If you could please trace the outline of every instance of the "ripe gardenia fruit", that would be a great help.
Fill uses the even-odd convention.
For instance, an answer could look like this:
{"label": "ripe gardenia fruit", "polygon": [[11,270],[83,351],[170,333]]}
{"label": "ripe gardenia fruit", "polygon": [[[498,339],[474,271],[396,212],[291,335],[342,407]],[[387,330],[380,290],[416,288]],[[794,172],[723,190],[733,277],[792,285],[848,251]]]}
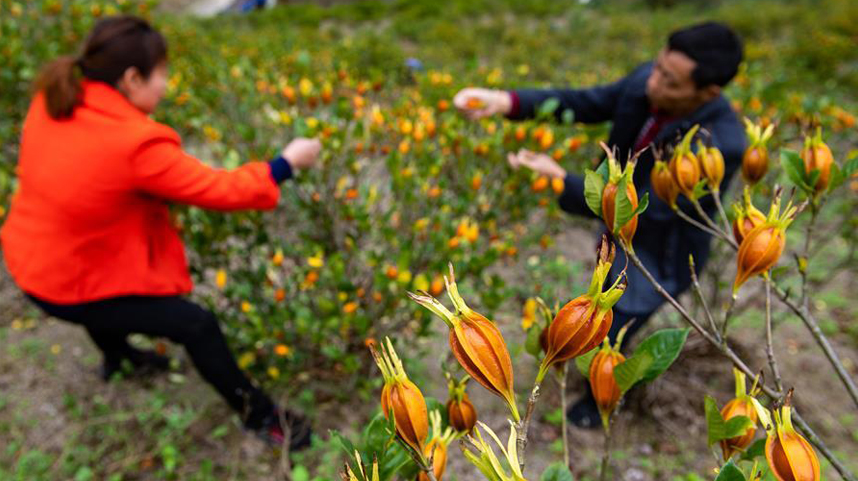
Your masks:
{"label": "ripe gardenia fruit", "polygon": [[657,160],[651,172],[651,182],[654,192],[661,200],[669,205],[673,209],[677,209],[676,202],[679,193],[679,189],[674,180],[667,163],[661,160]]}
{"label": "ripe gardenia fruit", "polygon": [[703,176],[707,181],[708,186],[713,193],[717,194],[720,189],[720,185],[724,178],[725,166],[723,155],[719,149],[715,146],[707,147],[698,141],[698,148],[697,155]]}
{"label": "ripe gardenia fruit", "polygon": [[603,341],[609,330],[613,319],[612,306],[618,302],[625,289],[624,274],[621,274],[610,288],[603,292],[603,285],[609,273],[615,256],[616,248],[603,236],[598,255],[599,259],[593,275],[590,287],[587,293],[574,299],[561,308],[550,324],[546,338],[547,349],[537,376],[537,382],[541,382],[551,366],[568,360],[590,351]]}
{"label": "ripe gardenia fruit", "polygon": [[617,195],[621,186],[625,186],[626,196],[630,203],[633,212],[638,206],[638,198],[636,189],[633,182],[633,176],[636,157],[629,160],[623,170],[620,166],[619,162],[603,142],[602,146],[607,153],[607,159],[609,170],[609,179],[603,189],[601,198],[602,216],[609,231],[624,241],[626,245],[631,246],[631,242],[636,230],[638,221],[637,213],[623,225],[615,228]]}
{"label": "ripe gardenia fruit", "polygon": [[808,441],[794,429],[791,419],[791,409],[790,402],[792,394],[792,389],[787,395],[783,405],[779,410],[776,406],[773,412],[774,422],[767,409],[763,407],[754,398],[754,404],[759,416],[760,421],[767,431],[767,438],[765,448],[765,455],[772,473],[778,481],[817,481],[821,480],[820,466],[817,455]]}
{"label": "ripe gardenia fruit", "polygon": [[605,430],[609,430],[609,422],[610,416],[619,402],[621,393],[614,376],[614,368],[627,359],[619,351],[624,331],[618,337],[615,346],[611,346],[606,336],[603,346],[591,361],[588,377],[592,393],[600,413]]}
{"label": "ripe gardenia fruit", "polygon": [[734,368],[734,372],[736,385],[736,397],[727,403],[721,410],[721,415],[725,421],[729,420],[737,416],[747,416],[754,424],[742,435],[720,441],[724,460],[727,461],[735,454],[743,452],[753,441],[756,430],[756,424],[758,420],[758,416],[752,399],[758,392],[756,379],[749,395],[746,389],[746,378],[744,373]]}
{"label": "ripe gardenia fruit", "polygon": [[806,136],[804,146],[801,155],[804,164],[806,173],[809,177],[814,170],[819,171],[819,176],[815,183],[812,187],[817,195],[825,191],[828,186],[830,178],[832,165],[834,161],[832,153],[829,147],[822,141],[821,132],[821,128],[818,128],[816,135],[812,137]]}
{"label": "ripe gardenia fruit", "polygon": [[782,216],[780,212],[780,192],[778,192],[773,200],[769,214],[766,221],[753,229],[745,236],[740,245],[737,257],[737,272],[732,293],[736,295],[739,289],[749,278],[766,272],[776,265],[784,249],[786,241],[785,231],[794,218],[798,210],[789,203]]}
{"label": "ripe gardenia fruit", "polygon": [[448,376],[449,399],[446,405],[450,426],[458,432],[463,433],[467,433],[471,432],[477,421],[477,413],[466,392],[465,391],[466,385],[470,377],[466,376],[458,382]]}
{"label": "ripe gardenia fruit", "polygon": [[419,388],[408,379],[401,361],[395,352],[390,339],[386,337],[386,344],[382,344],[380,353],[375,349],[374,344],[370,344],[370,348],[376,363],[382,372],[385,384],[382,390],[381,399],[381,408],[386,418],[393,414],[396,434],[417,453],[424,453],[425,442],[428,434],[428,416],[425,400]]}
{"label": "ripe gardenia fruit", "polygon": [[750,188],[746,184],[743,195],[743,204],[736,203],[733,207],[736,215],[732,225],[734,235],[736,242],[740,245],[749,232],[766,221],[766,216],[752,204],[750,194]]}
{"label": "ripe gardenia fruit", "polygon": [[699,125],[696,125],[689,130],[675,149],[669,165],[670,171],[677,186],[680,192],[690,199],[694,199],[694,190],[701,177],[701,171],[699,162],[696,156],[691,150],[691,141],[699,129]]}
{"label": "ripe gardenia fruit", "polygon": [[455,313],[451,312],[435,298],[422,291],[420,295],[408,292],[408,296],[443,319],[450,329],[449,342],[454,355],[468,374],[484,387],[505,400],[515,421],[519,421],[520,417],[515,402],[513,383],[513,371],[511,359],[502,335],[494,322],[469,308],[459,293],[455,280],[452,264],[450,264],[450,277],[445,279],[448,294],[455,308]]}
{"label": "ripe gardenia fruit", "polygon": [[747,183],[752,185],[755,184],[764,177],[768,169],[768,153],[766,144],[771,137],[775,126],[771,123],[764,131],[760,125],[753,124],[749,119],[745,118],[746,130],[749,140],[749,145],[744,154],[742,164],[742,174]]}
{"label": "ripe gardenia fruit", "polygon": [[[445,430],[441,430],[441,416],[439,411],[433,411],[430,416],[432,426],[433,436],[431,440],[426,446],[424,453],[427,460],[431,458],[433,473],[436,481],[441,481],[446,468],[447,460],[448,447],[451,441],[456,437],[452,428],[448,426]],[[422,471],[418,477],[418,481],[429,481],[429,477]]]}

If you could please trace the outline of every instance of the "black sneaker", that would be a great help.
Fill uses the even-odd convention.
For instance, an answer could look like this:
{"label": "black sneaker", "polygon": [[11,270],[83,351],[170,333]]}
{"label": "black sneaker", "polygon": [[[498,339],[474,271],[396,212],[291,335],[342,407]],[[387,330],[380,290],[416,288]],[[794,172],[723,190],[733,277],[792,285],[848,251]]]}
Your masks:
{"label": "black sneaker", "polygon": [[602,425],[601,416],[597,406],[595,400],[588,391],[583,397],[569,407],[566,413],[568,421],[577,427],[583,429],[597,429]]}
{"label": "black sneaker", "polygon": [[311,445],[312,430],[309,422],[305,416],[285,409],[279,416],[277,411],[264,420],[261,428],[254,430],[261,439],[271,446],[277,448],[281,447],[285,444],[286,430],[289,432],[289,448],[290,452],[300,451],[307,448]]}

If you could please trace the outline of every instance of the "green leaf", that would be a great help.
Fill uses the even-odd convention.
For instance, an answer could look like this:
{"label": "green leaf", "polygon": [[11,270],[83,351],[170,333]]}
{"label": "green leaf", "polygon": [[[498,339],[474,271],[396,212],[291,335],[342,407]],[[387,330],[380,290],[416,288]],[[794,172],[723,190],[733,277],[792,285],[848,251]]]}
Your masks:
{"label": "green leaf", "polygon": [[555,462],[547,467],[540,477],[540,481],[574,481],[574,477],[568,468],[561,462]]}
{"label": "green leaf", "polygon": [[644,351],[651,356],[653,360],[651,365],[641,380],[645,382],[652,381],[666,371],[676,359],[681,351],[687,338],[689,332],[689,328],[674,328],[659,330],[648,337],[636,348],[635,355]]}
{"label": "green leaf", "polygon": [[607,183],[609,179],[609,166],[607,161],[603,161],[597,168],[595,172],[601,176],[603,183]]}
{"label": "green leaf", "polygon": [[633,207],[628,197],[626,184],[628,180],[624,177],[622,177],[617,186],[617,192],[615,200],[615,208],[613,229],[614,233],[617,233],[632,219]]}
{"label": "green leaf", "polygon": [[858,169],[858,156],[856,156],[847,161],[841,169],[843,174],[845,178],[851,177]]}
{"label": "green leaf", "polygon": [[751,419],[746,416],[735,416],[728,421],[724,421],[716,402],[712,397],[707,395],[704,402],[705,416],[707,421],[708,443],[710,446],[722,440],[731,438],[745,434],[749,428],[753,426]]}
{"label": "green leaf", "polygon": [[797,152],[787,149],[782,149],[780,155],[781,165],[791,181],[797,186],[806,192],[811,190],[807,182],[804,168],[804,164]]}
{"label": "green leaf", "polygon": [[741,460],[753,461],[755,458],[765,456],[765,448],[766,440],[764,437],[763,439],[759,439],[749,446],[741,456],[740,459]]}
{"label": "green leaf", "polygon": [[562,123],[566,125],[570,125],[575,122],[574,121],[575,118],[574,113],[571,109],[565,109],[562,114]]}
{"label": "green leaf", "polygon": [[654,359],[648,352],[636,352],[634,355],[618,365],[614,369],[614,377],[620,389],[621,394],[625,394],[629,389],[642,379],[647,371],[653,363]]}
{"label": "green leaf", "polygon": [[601,216],[601,199],[605,184],[604,180],[597,172],[587,169],[585,172],[585,190],[584,194],[587,205],[597,216]]}
{"label": "green leaf", "polygon": [[537,117],[541,117],[552,116],[560,105],[559,99],[552,97],[543,102],[539,107]]}
{"label": "green leaf", "polygon": [[821,175],[821,171],[818,169],[812,169],[808,177],[807,181],[809,186],[815,186]]}
{"label": "green leaf", "polygon": [[338,443],[344,453],[348,456],[352,456],[354,453],[356,448],[352,442],[343,436],[340,432],[333,430],[329,430],[330,437]]}
{"label": "green leaf", "polygon": [[[827,190],[832,191],[839,187],[847,179],[843,172],[836,163],[832,163],[831,168],[830,182]],[[2,190],[1,186],[0,190]]]}
{"label": "green leaf", "polygon": [[735,416],[726,421],[726,427],[727,439],[740,436],[746,433],[748,429],[753,427],[754,423],[749,417],[741,415],[739,416]]}
{"label": "green leaf", "polygon": [[632,217],[641,214],[645,211],[648,206],[649,200],[649,192],[645,192],[643,196],[640,200],[638,206],[634,211]]}
{"label": "green leaf", "polygon": [[538,358],[540,354],[541,350],[540,340],[541,330],[539,323],[533,323],[535,324],[528,329],[525,345],[525,350],[530,354]]}
{"label": "green leaf", "polygon": [[575,358],[574,361],[578,370],[585,378],[589,378],[589,369],[593,359],[598,352],[601,347],[596,347],[590,351]]}
{"label": "green leaf", "polygon": [[310,476],[308,470],[303,465],[299,465],[292,468],[292,481],[310,481]]}
{"label": "green leaf", "polygon": [[728,461],[720,470],[718,475],[714,481],[747,481],[743,473],[732,461]]}
{"label": "green leaf", "polygon": [[693,193],[694,198],[698,199],[705,196],[709,193],[707,189],[708,185],[708,179],[702,179],[694,186]]}

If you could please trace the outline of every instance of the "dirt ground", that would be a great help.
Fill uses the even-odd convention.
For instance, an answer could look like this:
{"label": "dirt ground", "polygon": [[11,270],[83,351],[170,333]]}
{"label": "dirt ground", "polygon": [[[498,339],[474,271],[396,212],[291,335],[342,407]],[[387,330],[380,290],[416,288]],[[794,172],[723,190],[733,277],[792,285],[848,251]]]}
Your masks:
{"label": "dirt ground", "polygon": [[[0,264],[0,449],[8,449],[1,459],[17,459],[8,450],[13,445],[19,454],[38,449],[58,464],[60,457],[82,446],[91,446],[93,459],[136,474],[122,479],[161,480],[155,459],[164,459],[163,438],[181,445],[183,456],[179,479],[185,479],[211,461],[222,479],[280,480],[278,458],[239,428],[238,420],[189,366],[178,376],[102,382],[98,375],[100,356],[81,328],[44,317],[25,301]],[[614,479],[626,481],[677,480],[692,472],[710,479],[719,459],[707,452],[703,397],[711,393],[722,406],[733,394],[733,380],[728,362],[693,332],[679,360],[660,380],[631,392],[616,421],[614,447]],[[816,345],[803,326],[793,320],[780,322],[775,333],[776,344],[787,348],[778,354],[785,382],[796,389],[796,405],[819,434],[858,472],[858,423],[853,406]],[[561,457],[557,449],[562,432],[555,418],[561,402],[556,382],[550,380],[545,383],[536,413],[527,458],[530,477]],[[569,428],[571,466],[576,475],[596,472],[603,446],[602,432]],[[313,414],[318,433],[337,428],[352,433],[355,422],[376,409],[376,402],[347,405],[321,405]],[[499,433],[506,433],[505,412],[499,401],[474,384],[468,390],[482,420]],[[592,231],[579,226],[557,240],[557,252],[577,261],[591,257],[591,252],[575,246],[593,246]],[[742,324],[731,339],[756,370],[765,366],[763,346],[751,344],[743,339],[761,339],[759,326]],[[208,16],[232,0],[166,0],[161,8]],[[515,360],[519,399],[524,400],[536,370],[534,358],[519,352]],[[524,334],[519,325],[519,312],[515,307],[498,319],[509,345],[522,345]],[[449,479],[468,481],[481,479],[453,447],[448,466]],[[858,350],[853,340],[844,336],[831,339],[853,375],[858,378]],[[424,386],[425,395],[446,399],[446,387],[435,359],[426,358],[430,383]],[[659,327],[680,326],[678,318],[667,310],[656,317],[638,338]],[[568,399],[573,401],[582,393],[582,377],[570,367]],[[424,346],[428,352],[447,353],[446,339],[439,324],[438,335]],[[316,465],[341,463],[343,457],[314,459]],[[181,350],[171,345],[170,353],[183,358]],[[514,281],[515,265],[506,272]],[[832,470],[829,479],[840,479]],[[113,430],[101,430],[102,423]]]}
{"label": "dirt ground", "polygon": [[[183,369],[181,376],[120,380],[104,383],[98,377],[100,356],[81,328],[43,317],[23,300],[5,272],[0,273],[0,394],[0,441],[1,446],[16,444],[21,453],[34,448],[54,457],[67,453],[74,443],[100,444],[91,426],[107,422],[116,430],[111,447],[125,454],[105,457],[112,463],[151,466],[160,454],[165,438],[183,446],[183,467],[190,472],[208,460],[232,479],[279,479],[279,460],[253,437],[243,434],[236,418],[189,366]],[[703,396],[711,393],[722,405],[732,396],[733,384],[729,363],[693,332],[679,360],[663,377],[652,384],[632,391],[617,420],[613,447],[617,480],[672,480],[691,472],[706,476],[717,465],[715,456],[707,454]],[[785,321],[776,330],[776,344],[788,347],[779,357],[786,382],[796,387],[796,404],[822,437],[855,465],[857,423],[847,397],[803,326]],[[559,392],[556,381],[545,382],[535,417],[528,455],[528,473],[539,473],[547,465],[560,459]],[[569,428],[571,465],[576,475],[596,472],[601,455],[604,437],[601,432]],[[331,428],[353,433],[354,423],[376,409],[376,402],[317,406],[314,422],[320,434]],[[506,433],[505,411],[499,401],[475,384],[468,389],[481,419],[500,433]],[[588,251],[575,246],[592,245],[592,233],[577,227],[557,240],[557,250],[571,259],[590,258]],[[537,365],[530,355],[513,352],[519,398],[523,404]],[[750,325],[736,331],[734,342],[756,369],[765,366],[762,348],[740,342],[746,332],[751,339],[759,338],[759,332]],[[446,389],[439,368],[441,358],[426,357],[428,382],[422,386],[426,395],[446,399]],[[497,319],[510,346],[524,344],[518,310]],[[450,455],[448,471],[461,481],[480,480],[462,456],[454,452]],[[834,341],[854,375],[858,357],[854,344],[846,345]],[[567,400],[575,400],[582,391],[581,376],[571,367]],[[441,335],[426,341],[426,352],[447,354],[446,336]],[[679,324],[675,316],[665,312],[652,321],[645,331]],[[169,418],[177,412],[188,417],[181,432],[171,431]],[[140,470],[136,479],[160,479],[158,470]],[[160,413],[149,421],[132,419],[139,413]],[[341,459],[315,459],[315,463],[341,463]],[[171,346],[171,354],[182,356],[179,348]],[[152,439],[133,435],[140,429]]]}

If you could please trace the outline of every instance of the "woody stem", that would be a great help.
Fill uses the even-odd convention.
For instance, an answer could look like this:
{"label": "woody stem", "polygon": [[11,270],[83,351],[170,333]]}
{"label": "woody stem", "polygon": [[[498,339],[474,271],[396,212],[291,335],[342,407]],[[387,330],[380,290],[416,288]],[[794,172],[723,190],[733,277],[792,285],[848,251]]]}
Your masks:
{"label": "woody stem", "polygon": [[774,355],[773,344],[772,326],[771,305],[771,280],[769,275],[766,275],[765,279],[766,301],[766,345],[768,362],[774,378],[775,387],[779,393],[783,392],[783,388],[780,373],[777,362]]}
{"label": "woody stem", "polygon": [[729,219],[724,208],[720,198],[720,192],[713,192],[712,195],[716,204],[717,208],[722,219],[724,224],[725,232],[729,234],[731,230]]}
{"label": "woody stem", "polygon": [[536,403],[539,397],[540,391],[540,384],[538,381],[534,386],[528,400],[525,415],[518,424],[516,443],[517,443],[517,450],[520,468],[523,473],[525,464],[525,452],[527,444],[527,438],[530,421],[534,411]]}
{"label": "woody stem", "polygon": [[717,232],[717,235],[723,239],[735,249],[738,250],[738,246],[735,240],[729,234],[729,229],[723,233],[717,225],[705,212],[697,199],[692,199],[691,201],[698,214],[706,223],[711,229]]}
{"label": "woody stem", "polygon": [[[679,314],[691,326],[705,339],[718,349],[740,370],[750,377],[755,375],[744,360],[738,356],[727,343],[726,339],[719,341],[712,334],[708,333],[698,321],[690,315],[686,309],[669,293],[664,289],[646,268],[636,254],[627,251],[627,256],[644,275],[657,291]],[[797,411],[793,411],[793,421],[806,437],[831,464],[845,481],[858,481],[855,476],[838,458],[816,434],[808,424],[801,417]],[[780,395],[777,391],[769,386],[762,384],[759,386],[765,394],[773,399],[777,399]]]}
{"label": "woody stem", "polygon": [[564,465],[568,467],[570,462],[569,457],[568,435],[567,430],[567,419],[565,412],[567,400],[566,399],[566,388],[568,373],[568,362],[563,364],[560,380],[560,387],[561,409],[565,414],[561,417],[562,437],[563,445]]}

